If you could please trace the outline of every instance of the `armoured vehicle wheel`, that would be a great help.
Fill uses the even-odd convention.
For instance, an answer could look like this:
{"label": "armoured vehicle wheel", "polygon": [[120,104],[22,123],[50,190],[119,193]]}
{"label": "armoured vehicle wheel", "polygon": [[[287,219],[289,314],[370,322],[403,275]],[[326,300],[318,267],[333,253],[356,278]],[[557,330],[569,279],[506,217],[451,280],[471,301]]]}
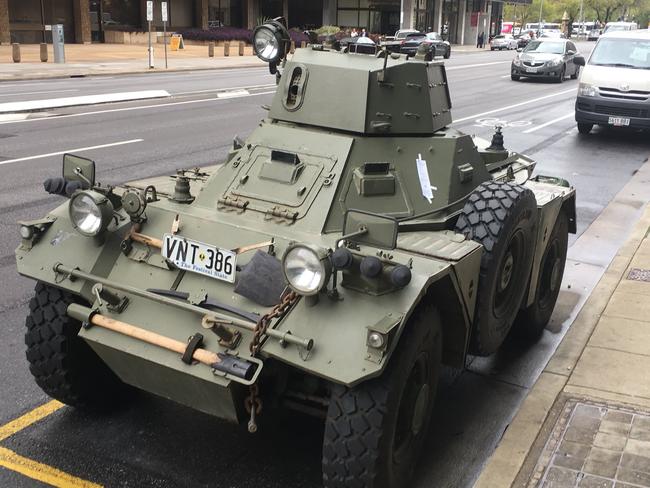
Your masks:
{"label": "armoured vehicle wheel", "polygon": [[482,244],[484,248],[480,267],[476,311],[470,343],[470,352],[475,355],[486,356],[496,351],[507,335],[513,323],[521,304],[529,277],[532,264],[536,207],[535,197],[531,190],[517,184],[490,182],[479,185],[467,200],[456,225],[456,231]]}
{"label": "armoured vehicle wheel", "polygon": [[513,334],[522,341],[533,342],[539,339],[551,316],[559,293],[563,275],[567,253],[568,241],[568,218],[564,212],[560,212],[553,228],[542,257],[534,302],[529,307],[520,311],[513,327]]}
{"label": "armoured vehicle wheel", "polygon": [[593,124],[591,123],[584,123],[578,122],[577,125],[578,130],[580,134],[589,134],[593,128]]}
{"label": "armoured vehicle wheel", "polygon": [[70,406],[93,410],[106,410],[117,398],[117,394],[125,387],[116,376],[112,373],[78,334],[81,324],[66,315],[68,305],[76,301],[72,294],[41,283],[37,283],[34,296],[29,303],[30,312],[26,320],[27,331],[24,338],[27,348],[26,356],[30,365],[29,369],[41,389],[50,396]]}
{"label": "armoured vehicle wheel", "polygon": [[382,376],[352,388],[337,385],[333,387],[326,421],[323,451],[323,479],[325,488],[389,488],[408,485],[427,432],[436,393],[441,357],[441,331],[438,313],[432,306],[420,306],[411,318],[387,369]]}
{"label": "armoured vehicle wheel", "polygon": [[518,81],[520,80],[520,76],[518,75],[511,74],[511,80],[514,81]]}

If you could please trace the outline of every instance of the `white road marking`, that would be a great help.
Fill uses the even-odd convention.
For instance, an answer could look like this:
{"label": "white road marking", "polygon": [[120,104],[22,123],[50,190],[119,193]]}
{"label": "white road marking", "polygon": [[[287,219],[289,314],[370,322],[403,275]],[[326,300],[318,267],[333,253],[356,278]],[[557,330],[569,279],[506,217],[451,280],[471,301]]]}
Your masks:
{"label": "white road marking", "polygon": [[511,61],[497,61],[495,62],[481,63],[477,64],[465,65],[454,66],[446,67],[446,71],[456,70],[461,69],[479,67],[493,65],[511,63]]}
{"label": "white road marking", "polygon": [[554,97],[572,92],[576,92],[576,88],[572,88],[572,89],[554,93],[540,97],[535,98],[524,101],[519,103],[499,108],[473,115],[454,120],[454,123],[462,122],[468,120],[475,119],[487,115],[504,111],[540,101],[546,99]]}
{"label": "white road marking", "polygon": [[156,98],[165,98],[170,96],[168,92],[164,90],[148,90],[144,91],[132,92],[112,93],[62,98],[4,103],[0,103],[0,113],[8,113],[26,111],[41,110],[65,107],[124,101],[129,101]]}
{"label": "white road marking", "polygon": [[[38,118],[14,121],[0,122],[0,125],[15,123],[33,122],[45,120],[57,120],[67,118],[110,113],[151,109],[163,107],[201,103],[228,100],[223,98],[216,97],[212,98],[175,102],[164,103],[152,105],[133,107],[129,107],[96,111],[62,115],[45,118]],[[275,93],[275,89],[271,91],[268,91],[249,94],[230,98],[249,97]]]}
{"label": "white road marking", "polygon": [[64,90],[50,90],[46,91],[24,92],[18,92],[6,94],[0,94],[0,97],[20,96],[31,95],[51,93],[53,93],[76,92],[80,90],[77,89],[68,89]]}
{"label": "white road marking", "polygon": [[45,158],[53,156],[62,155],[68,153],[76,153],[98,149],[143,142],[143,139],[135,139],[131,140],[123,141],[118,142],[94,146],[85,147],[69,149],[62,151],[26,157],[2,161],[0,161],[0,165],[4,165],[14,163],[32,160]]}
{"label": "white road marking", "polygon": [[570,113],[565,115],[549,121],[540,125],[531,128],[523,132],[525,134],[532,133],[555,123],[566,119],[574,116],[576,114],[573,112]]}
{"label": "white road marking", "polygon": [[241,90],[248,90],[264,88],[271,88],[276,86],[275,82],[270,84],[254,85],[247,86],[229,87],[206,89],[202,90],[198,90],[183,92],[173,92],[172,95],[175,96],[190,95],[195,94],[217,92],[227,92]]}
{"label": "white road marking", "polygon": [[24,120],[28,118],[30,114],[0,114],[0,123],[3,122],[11,122],[20,121]]}
{"label": "white road marking", "polygon": [[219,98],[235,98],[250,95],[250,94],[251,93],[244,89],[239,89],[241,90],[232,90],[218,93],[217,96]]}

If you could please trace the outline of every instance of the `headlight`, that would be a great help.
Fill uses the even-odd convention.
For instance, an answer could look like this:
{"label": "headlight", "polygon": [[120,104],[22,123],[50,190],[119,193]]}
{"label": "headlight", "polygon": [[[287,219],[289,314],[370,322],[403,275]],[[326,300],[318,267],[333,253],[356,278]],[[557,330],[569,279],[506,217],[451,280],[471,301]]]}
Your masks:
{"label": "headlight", "polygon": [[519,57],[515,57],[513,60],[513,65],[518,66],[522,65],[521,64],[521,61]]}
{"label": "headlight", "polygon": [[69,213],[70,219],[74,227],[82,234],[86,236],[95,236],[107,228],[113,214],[113,206],[109,200],[103,195],[94,191],[81,191],[73,195],[69,203]]}
{"label": "headlight", "polygon": [[589,97],[593,97],[597,95],[597,90],[596,86],[586,83],[580,83],[579,86],[579,95]]}
{"label": "headlight", "polygon": [[253,31],[253,47],[256,55],[262,60],[268,63],[276,63],[282,59],[285,55],[286,43],[288,42],[289,36],[283,25],[277,19],[270,22],[259,26]]}
{"label": "headlight", "polygon": [[313,295],[319,292],[325,285],[329,277],[331,271],[331,267],[326,250],[298,244],[287,249],[283,258],[283,270],[286,279],[293,290],[302,295]]}
{"label": "headlight", "polygon": [[563,60],[560,58],[557,58],[550,60],[548,63],[549,66],[558,66],[563,63]]}

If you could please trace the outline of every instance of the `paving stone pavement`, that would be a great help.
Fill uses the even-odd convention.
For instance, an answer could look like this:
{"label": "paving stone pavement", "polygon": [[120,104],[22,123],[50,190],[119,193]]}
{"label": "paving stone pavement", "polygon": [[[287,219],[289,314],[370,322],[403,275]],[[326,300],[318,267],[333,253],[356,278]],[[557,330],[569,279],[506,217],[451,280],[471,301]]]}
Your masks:
{"label": "paving stone pavement", "polygon": [[557,422],[544,449],[527,488],[650,488],[650,413],[617,406],[581,401],[569,400]]}

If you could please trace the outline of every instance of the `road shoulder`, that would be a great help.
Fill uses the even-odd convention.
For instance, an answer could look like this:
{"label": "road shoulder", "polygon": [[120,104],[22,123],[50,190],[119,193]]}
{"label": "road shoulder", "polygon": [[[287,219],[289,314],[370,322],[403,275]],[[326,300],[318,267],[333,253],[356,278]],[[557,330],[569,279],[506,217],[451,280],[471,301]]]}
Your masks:
{"label": "road shoulder", "polygon": [[[650,365],[650,281],[641,280],[650,266],[650,207],[648,205],[625,243],[612,261],[506,431],[497,448],[487,463],[475,485],[479,488],[517,486],[536,486],[557,476],[555,482],[564,487],[561,476],[567,476],[567,486],[575,486],[576,480],[596,478],[604,486],[617,475],[602,471],[608,463],[600,461],[601,473],[590,474],[594,456],[609,457],[619,463],[633,455],[592,444],[603,437],[602,424],[615,413],[641,419],[643,414],[628,413],[650,408],[650,384],[648,377]],[[583,461],[576,453],[568,454],[558,451],[560,445],[565,446],[567,426],[575,418],[592,426],[577,446],[585,454]],[[570,469],[555,467],[556,457],[574,462]],[[622,446],[633,445],[637,440],[621,439]],[[592,423],[581,419],[580,415],[588,416],[595,412]]]}

